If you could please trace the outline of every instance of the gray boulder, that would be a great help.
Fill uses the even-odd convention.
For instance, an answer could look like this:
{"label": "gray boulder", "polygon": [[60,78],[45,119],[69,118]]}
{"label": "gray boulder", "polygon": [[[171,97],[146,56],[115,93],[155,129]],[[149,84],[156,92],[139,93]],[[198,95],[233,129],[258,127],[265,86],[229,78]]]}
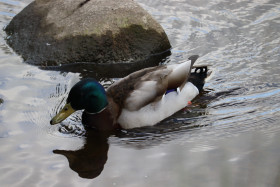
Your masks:
{"label": "gray boulder", "polygon": [[152,55],[168,50],[170,46],[167,36],[162,28],[145,10],[132,0],[36,0],[23,9],[20,13],[16,15],[5,29],[8,35],[7,42],[16,52],[22,56],[25,61],[35,65],[51,65],[68,64],[78,62],[87,62],[98,63],[115,62],[140,61]]}

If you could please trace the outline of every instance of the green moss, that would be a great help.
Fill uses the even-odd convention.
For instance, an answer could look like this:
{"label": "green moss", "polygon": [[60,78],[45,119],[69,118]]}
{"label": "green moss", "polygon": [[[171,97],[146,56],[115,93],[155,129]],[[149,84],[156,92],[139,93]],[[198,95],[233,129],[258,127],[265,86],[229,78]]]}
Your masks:
{"label": "green moss", "polygon": [[118,17],[116,22],[119,28],[125,28],[130,26],[131,25],[129,19],[126,17]]}

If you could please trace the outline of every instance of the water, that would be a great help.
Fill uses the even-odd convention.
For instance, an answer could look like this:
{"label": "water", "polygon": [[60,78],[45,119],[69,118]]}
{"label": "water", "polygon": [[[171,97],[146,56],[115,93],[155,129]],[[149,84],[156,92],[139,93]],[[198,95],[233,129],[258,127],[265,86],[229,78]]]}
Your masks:
{"label": "water", "polygon": [[[280,186],[280,129],[279,125],[280,113],[280,78],[279,74],[280,48],[280,2],[275,0],[269,1],[235,1],[220,0],[208,2],[204,0],[194,1],[173,0],[167,1],[144,1],[137,1],[163,26],[173,47],[171,56],[162,63],[173,63],[185,61],[190,55],[199,54],[198,64],[210,64],[213,72],[205,87],[203,94],[194,101],[191,108],[181,111],[154,127],[144,128],[117,132],[113,134],[102,134],[85,130],[79,122],[79,113],[60,126],[49,126],[49,120],[63,104],[71,86],[82,77],[89,76],[96,77],[106,86],[110,85],[116,78],[121,77],[123,72],[107,75],[108,68],[90,68],[82,64],[76,71],[71,72],[67,69],[63,71],[46,70],[23,63],[22,59],[6,45],[4,31],[0,31],[0,174],[1,186],[150,186]],[[0,0],[0,27],[7,25],[14,15],[24,8],[32,0]]]}

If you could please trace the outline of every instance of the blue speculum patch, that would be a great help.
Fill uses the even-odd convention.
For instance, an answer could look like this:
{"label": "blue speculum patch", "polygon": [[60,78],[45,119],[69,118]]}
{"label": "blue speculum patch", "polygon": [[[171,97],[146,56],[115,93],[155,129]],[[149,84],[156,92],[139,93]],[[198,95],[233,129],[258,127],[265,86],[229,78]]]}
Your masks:
{"label": "blue speculum patch", "polygon": [[174,91],[177,92],[177,89],[169,89],[171,90],[167,90],[165,94],[165,95],[169,93],[174,92]]}

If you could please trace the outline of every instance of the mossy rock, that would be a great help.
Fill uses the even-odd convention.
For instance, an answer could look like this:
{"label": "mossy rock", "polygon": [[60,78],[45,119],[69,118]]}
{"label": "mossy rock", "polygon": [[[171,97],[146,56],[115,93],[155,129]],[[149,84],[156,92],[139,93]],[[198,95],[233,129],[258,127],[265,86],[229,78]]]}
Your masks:
{"label": "mossy rock", "polygon": [[27,62],[36,65],[49,65],[69,64],[77,62],[101,63],[116,62],[136,62],[155,54],[163,52],[167,50],[171,47],[168,39],[162,27],[141,7],[135,2],[131,0],[52,0],[38,0],[33,2],[16,15],[5,29],[8,35],[7,40],[8,44]]}

